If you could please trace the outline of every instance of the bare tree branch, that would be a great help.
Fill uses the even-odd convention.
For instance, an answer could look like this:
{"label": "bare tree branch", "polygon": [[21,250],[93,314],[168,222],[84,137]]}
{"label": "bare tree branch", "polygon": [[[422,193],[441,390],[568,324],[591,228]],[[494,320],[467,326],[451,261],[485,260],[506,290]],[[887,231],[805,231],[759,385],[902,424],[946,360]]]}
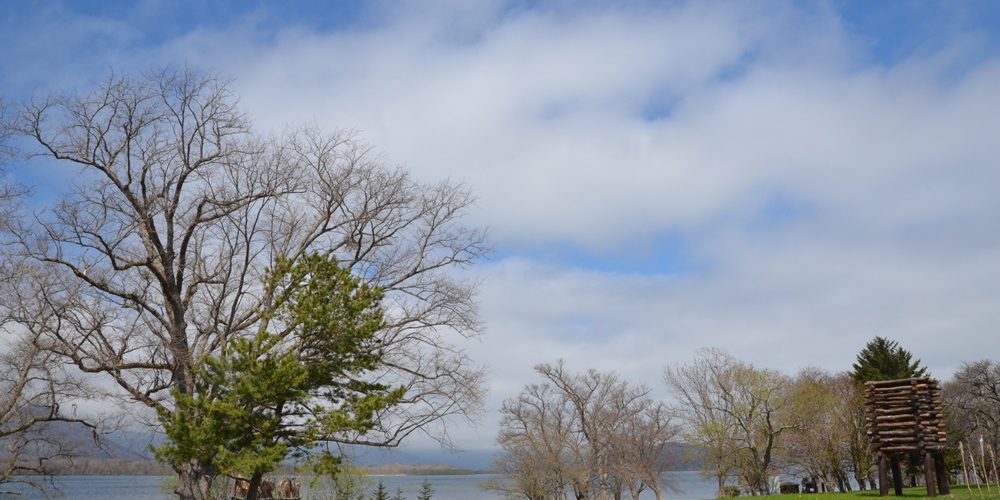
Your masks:
{"label": "bare tree branch", "polygon": [[[75,191],[59,203],[8,225],[7,247],[46,271],[35,283],[44,313],[30,321],[54,350],[82,371],[102,374],[120,386],[123,396],[166,416],[175,411],[171,391],[190,394],[195,388],[193,367],[205,356],[219,352],[232,337],[249,335],[266,325],[274,302],[260,282],[277,257],[292,259],[315,252],[332,254],[366,281],[384,287],[387,325],[382,333],[386,362],[373,379],[408,388],[404,404],[380,416],[378,431],[361,436],[329,436],[330,441],[394,446],[414,432],[427,432],[447,444],[447,418],[474,415],[482,403],[482,372],[452,339],[477,336],[482,330],[475,303],[475,283],[457,278],[456,270],[472,264],[489,251],[485,232],[462,223],[474,199],[466,187],[450,183],[422,184],[388,164],[350,133],[325,134],[313,128],[301,128],[277,137],[260,137],[237,107],[226,80],[185,70],[163,69],[134,79],[113,75],[87,95],[56,95],[22,106],[11,130],[37,144],[31,154],[57,161],[78,172]],[[214,471],[193,463],[181,471],[180,493],[186,498],[202,498]]]}

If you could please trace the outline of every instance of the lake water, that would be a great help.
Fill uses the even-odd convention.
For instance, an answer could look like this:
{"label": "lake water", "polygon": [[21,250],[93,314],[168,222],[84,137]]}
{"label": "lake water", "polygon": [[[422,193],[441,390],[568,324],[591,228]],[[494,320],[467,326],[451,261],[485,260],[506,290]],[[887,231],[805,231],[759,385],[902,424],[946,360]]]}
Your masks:
{"label": "lake water", "polygon": [[[62,476],[54,478],[52,486],[59,490],[50,490],[50,497],[83,500],[125,499],[132,500],[158,500],[174,498],[166,485],[170,478],[159,476]],[[481,482],[498,477],[490,475],[464,475],[458,476],[371,476],[373,484],[383,482],[390,494],[401,488],[406,499],[413,500],[425,479],[430,481],[434,490],[434,500],[498,500],[502,498],[499,494],[479,488]],[[672,472],[667,476],[681,491],[666,491],[666,498],[681,500],[696,500],[714,498],[716,488],[713,480],[704,480],[698,472]],[[20,495],[0,496],[4,499],[42,499],[46,497],[38,492],[9,484],[5,489],[19,491]],[[655,498],[651,492],[646,492],[642,498]],[[320,498],[311,496],[304,492],[303,499]]]}

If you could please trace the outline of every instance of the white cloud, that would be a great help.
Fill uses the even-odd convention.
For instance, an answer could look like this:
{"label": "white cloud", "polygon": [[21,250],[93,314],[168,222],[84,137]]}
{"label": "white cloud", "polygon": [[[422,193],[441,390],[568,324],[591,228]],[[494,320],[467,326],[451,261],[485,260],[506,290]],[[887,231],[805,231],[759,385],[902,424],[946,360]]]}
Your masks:
{"label": "white cloud", "polygon": [[[889,68],[860,68],[847,58],[853,46],[832,19],[807,20],[785,11],[769,17],[753,9],[699,5],[662,10],[610,9],[574,13],[516,12],[490,24],[475,16],[474,37],[449,38],[452,17],[407,16],[370,31],[319,34],[297,30],[279,33],[270,44],[254,40],[252,27],[221,32],[201,31],[175,42],[166,50],[173,58],[203,62],[236,76],[243,100],[265,127],[312,120],[325,126],[358,128],[393,159],[404,162],[421,177],[467,179],[481,196],[482,218],[505,243],[571,242],[593,248],[620,247],[635,238],[672,228],[696,228],[730,213],[753,208],[775,190],[786,190],[835,210],[877,212],[879,207],[915,192],[937,198],[983,184],[978,177],[943,193],[933,178],[947,169],[967,177],[998,151],[989,134],[1000,104],[990,83],[996,80],[997,67],[986,64],[946,85],[940,53]],[[672,115],[652,122],[642,119],[642,108],[654,100],[668,101]]]}
{"label": "white cloud", "polygon": [[[382,5],[393,13],[366,27],[324,34],[291,27],[261,37],[260,15],[224,29],[201,28],[142,53],[141,60],[190,62],[234,76],[242,101],[264,128],[313,121],[326,127],[357,128],[390,159],[405,163],[419,178],[466,180],[481,197],[475,221],[491,226],[499,246],[515,254],[483,267],[482,307],[490,334],[472,352],[492,367],[493,406],[533,378],[531,365],[563,357],[574,367],[612,369],[661,391],[661,367],[689,359],[698,346],[719,346],[757,364],[791,371],[807,365],[846,370],[862,344],[876,334],[896,338],[925,360],[935,374],[945,376],[961,361],[1000,352],[1000,275],[1000,143],[995,137],[1000,121],[1000,58],[985,58],[980,38],[960,35],[937,49],[924,49],[895,64],[880,63],[867,52],[869,42],[850,34],[834,12],[745,4],[508,9],[501,3],[477,4],[478,11],[444,2],[435,7]],[[613,259],[666,233],[678,235],[699,268],[680,274],[626,274],[584,268],[573,261],[533,260],[517,251],[563,246]],[[492,442],[492,423],[457,432],[470,448]],[[802,206],[770,215],[766,208],[777,197]],[[115,49],[135,64],[138,50]],[[643,118],[650,106],[661,116]]]}

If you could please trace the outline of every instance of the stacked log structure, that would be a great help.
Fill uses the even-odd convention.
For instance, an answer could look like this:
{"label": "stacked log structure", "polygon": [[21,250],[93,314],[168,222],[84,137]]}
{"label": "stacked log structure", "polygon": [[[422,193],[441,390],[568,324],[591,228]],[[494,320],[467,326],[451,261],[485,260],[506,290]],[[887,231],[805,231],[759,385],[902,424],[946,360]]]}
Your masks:
{"label": "stacked log structure", "polygon": [[946,437],[943,427],[943,417],[941,391],[936,380],[924,378],[912,378],[896,380],[871,382],[866,383],[866,413],[871,449],[878,459],[880,492],[882,496],[888,495],[887,466],[891,468],[896,496],[902,495],[902,477],[899,462],[900,457],[920,457],[924,462],[925,482],[928,496],[935,496],[938,488],[942,494],[949,494],[948,476],[945,470],[944,457]]}

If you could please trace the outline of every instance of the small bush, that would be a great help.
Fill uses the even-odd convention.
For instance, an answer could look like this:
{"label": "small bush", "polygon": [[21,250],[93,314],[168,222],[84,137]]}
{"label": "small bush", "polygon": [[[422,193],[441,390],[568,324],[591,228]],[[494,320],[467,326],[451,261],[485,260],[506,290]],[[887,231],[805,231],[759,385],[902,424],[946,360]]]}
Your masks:
{"label": "small bush", "polygon": [[723,486],[719,492],[718,496],[721,498],[727,498],[736,497],[740,496],[740,491],[739,487],[735,486]]}

